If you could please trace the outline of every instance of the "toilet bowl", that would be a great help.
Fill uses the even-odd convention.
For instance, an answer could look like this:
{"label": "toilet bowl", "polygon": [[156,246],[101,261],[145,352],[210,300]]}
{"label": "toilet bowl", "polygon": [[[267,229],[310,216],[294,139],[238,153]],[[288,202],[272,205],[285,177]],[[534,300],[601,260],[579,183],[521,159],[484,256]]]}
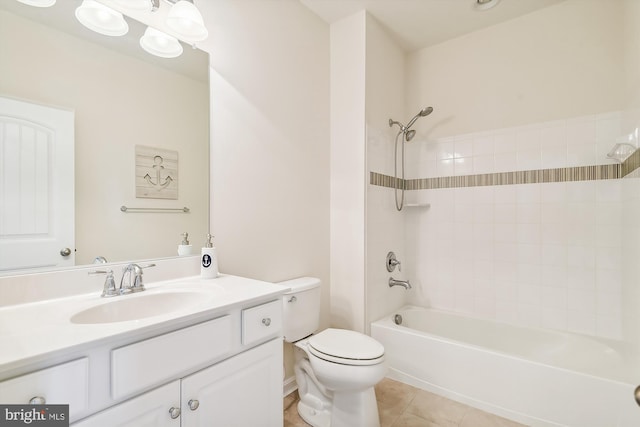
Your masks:
{"label": "toilet bowl", "polygon": [[301,278],[281,283],[291,289],[284,297],[284,336],[286,341],[294,343],[295,359],[294,369],[300,398],[298,409],[300,416],[309,424],[315,427],[379,427],[379,419],[374,387],[386,375],[387,369],[384,356],[384,347],[371,337],[358,332],[342,329],[329,328],[313,335],[319,324],[319,292],[320,280],[312,278]]}

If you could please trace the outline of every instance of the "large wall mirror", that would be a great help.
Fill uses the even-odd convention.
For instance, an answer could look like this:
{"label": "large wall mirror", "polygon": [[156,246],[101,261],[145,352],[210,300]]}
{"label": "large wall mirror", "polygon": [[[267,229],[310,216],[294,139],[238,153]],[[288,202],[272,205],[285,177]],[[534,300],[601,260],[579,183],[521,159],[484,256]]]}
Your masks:
{"label": "large wall mirror", "polygon": [[[176,256],[182,233],[187,232],[194,248],[202,247],[209,227],[209,113],[208,54],[186,45],[180,57],[172,59],[154,57],[140,48],[139,39],[146,27],[128,17],[129,33],[121,37],[109,37],[96,34],[84,27],[75,19],[74,10],[81,2],[73,0],[59,1],[51,8],[30,7],[13,0],[0,2],[0,98],[67,111],[71,114],[73,134],[73,160],[67,168],[75,171],[70,190],[74,201],[71,207],[56,211],[51,217],[73,218],[74,240],[53,250],[57,253],[66,246],[71,249],[71,265],[92,264],[97,256],[112,262]],[[26,252],[27,261],[18,258],[10,263],[8,254],[16,255],[17,250],[6,249],[13,233],[9,228],[31,217],[25,211],[25,194],[33,185],[27,185],[21,179],[0,180],[0,244],[5,241],[5,250],[0,252],[0,274],[11,274],[58,267],[65,264],[38,263],[36,252]],[[148,156],[155,157],[154,152],[178,159],[174,178],[176,193],[173,197],[142,197],[136,189],[145,149]],[[9,160],[12,153],[8,143],[11,126],[0,124],[0,136],[4,135],[5,145],[0,140],[0,159],[6,172],[17,161]],[[25,237],[41,247],[46,239],[35,233]],[[144,209],[148,212],[122,212],[121,206]],[[45,200],[46,209],[51,209],[51,200]],[[152,174],[152,184],[160,177]],[[36,165],[34,171],[46,170]],[[185,206],[189,212],[180,211]]]}

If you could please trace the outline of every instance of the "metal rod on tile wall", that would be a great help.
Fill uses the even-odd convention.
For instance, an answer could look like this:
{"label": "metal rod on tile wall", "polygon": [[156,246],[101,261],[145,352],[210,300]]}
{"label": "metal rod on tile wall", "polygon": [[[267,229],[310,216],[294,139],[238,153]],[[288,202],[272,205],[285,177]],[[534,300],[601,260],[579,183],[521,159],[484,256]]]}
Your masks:
{"label": "metal rod on tile wall", "polygon": [[133,207],[128,207],[124,205],[119,208],[124,213],[189,213],[190,211],[189,207],[177,208],[155,208]]}

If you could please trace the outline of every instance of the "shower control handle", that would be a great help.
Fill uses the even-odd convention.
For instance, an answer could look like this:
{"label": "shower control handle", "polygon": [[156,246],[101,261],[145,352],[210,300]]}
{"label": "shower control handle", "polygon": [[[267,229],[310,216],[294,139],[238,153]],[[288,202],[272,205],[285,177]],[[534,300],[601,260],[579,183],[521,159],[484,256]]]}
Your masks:
{"label": "shower control handle", "polygon": [[397,260],[396,256],[394,252],[391,251],[387,254],[386,259],[386,267],[388,272],[392,272],[394,271],[396,266],[398,266],[399,271],[401,272],[401,262]]}
{"label": "shower control handle", "polygon": [[640,385],[635,389],[634,394],[634,396],[637,404],[640,406]]}

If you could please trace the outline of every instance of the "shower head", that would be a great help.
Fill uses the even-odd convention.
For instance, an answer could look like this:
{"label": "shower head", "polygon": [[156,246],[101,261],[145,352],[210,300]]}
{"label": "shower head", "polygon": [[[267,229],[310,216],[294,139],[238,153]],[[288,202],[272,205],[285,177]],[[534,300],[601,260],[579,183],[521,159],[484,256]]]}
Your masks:
{"label": "shower head", "polygon": [[411,126],[413,125],[418,118],[427,116],[433,112],[433,107],[427,107],[419,111],[417,115],[412,118],[406,126],[399,122],[389,119],[389,126],[398,125],[400,129],[400,133],[404,134],[405,141],[410,141],[415,136],[416,132],[415,130],[410,130]]}
{"label": "shower head", "polygon": [[409,129],[415,122],[418,118],[427,116],[433,112],[433,108],[432,107],[429,107],[422,109],[419,113],[412,118],[408,124],[407,123],[406,129]]}
{"label": "shower head", "polygon": [[433,112],[433,108],[431,107],[427,107],[419,112],[419,115],[423,117],[428,115],[432,113]]}

